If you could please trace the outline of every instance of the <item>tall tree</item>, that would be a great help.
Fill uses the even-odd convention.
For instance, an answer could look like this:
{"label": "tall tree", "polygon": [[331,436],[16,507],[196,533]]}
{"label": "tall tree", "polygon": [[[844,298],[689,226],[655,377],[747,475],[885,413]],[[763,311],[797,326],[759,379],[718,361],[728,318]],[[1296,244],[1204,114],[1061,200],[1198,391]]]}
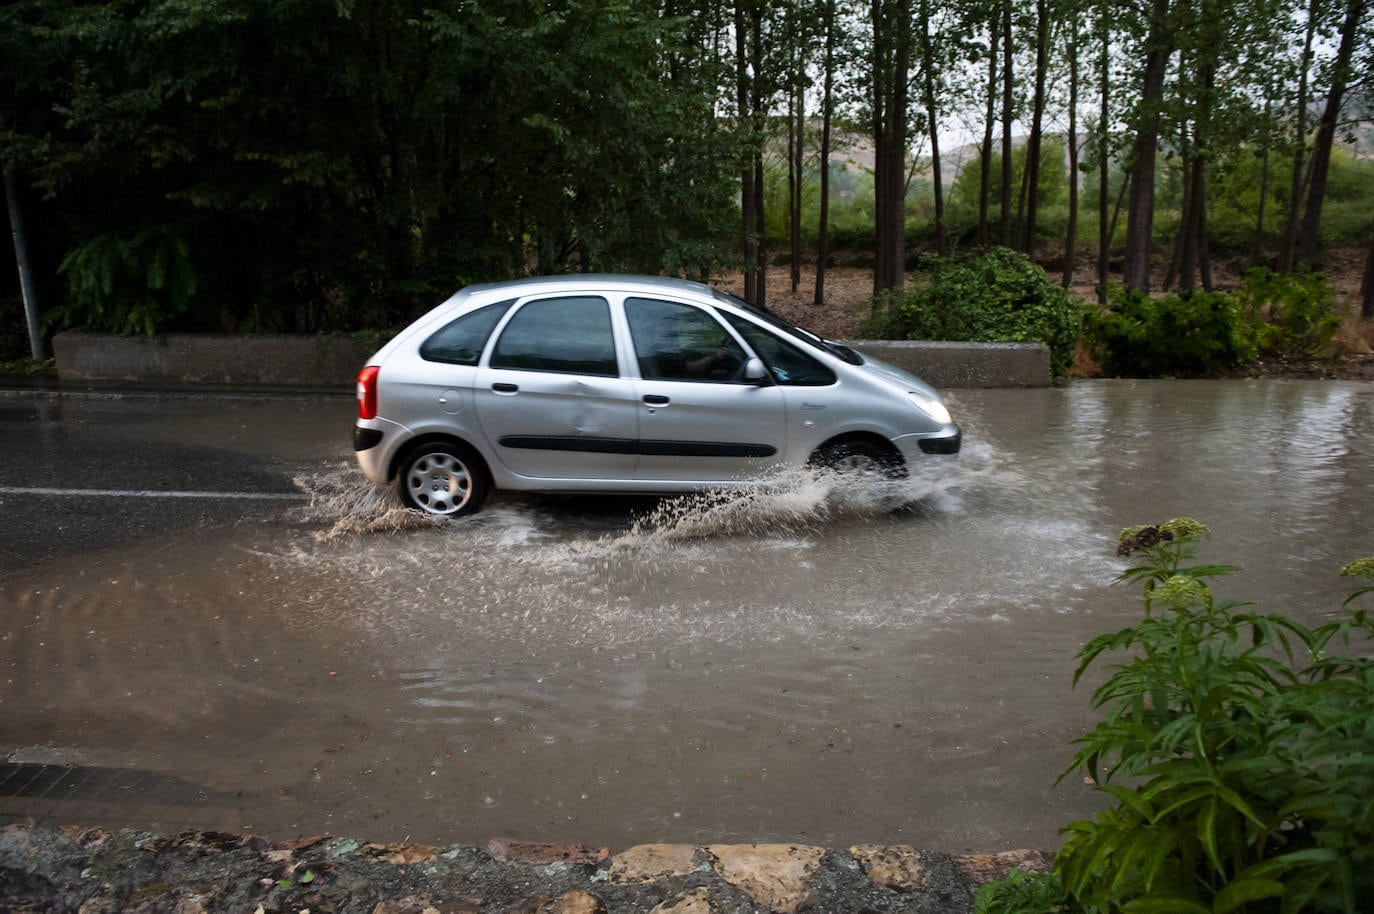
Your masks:
{"label": "tall tree", "polygon": [[1291,270],[1296,250],[1304,189],[1305,159],[1308,141],[1307,112],[1309,101],[1308,83],[1313,59],[1313,47],[1321,14],[1321,0],[1310,0],[1306,13],[1303,48],[1298,66],[1299,81],[1294,106],[1293,163],[1284,232],[1278,256],[1278,268],[1280,273],[1287,273]]}
{"label": "tall tree", "polygon": [[1339,124],[1339,117],[1349,83],[1362,20],[1369,6],[1369,0],[1348,0],[1326,101],[1315,138],[1302,225],[1297,252],[1297,261],[1310,267],[1316,264],[1320,235],[1321,215],[1334,142]]}
{"label": "tall tree", "polygon": [[1097,299],[1100,304],[1107,303],[1109,262],[1112,233],[1108,215],[1109,203],[1110,175],[1111,77],[1111,31],[1110,4],[1104,0],[1099,0],[1097,7],[1096,29],[1099,43],[1098,62],[1098,73],[1100,100],[1099,120],[1097,128],[1098,192],[1098,221],[1099,225],[1097,269]]}
{"label": "tall tree", "polygon": [[1001,160],[1000,213],[1001,241],[1003,246],[1012,247],[1014,243],[1013,230],[1012,191],[1013,169],[1013,123],[1015,119],[1014,95],[1013,32],[1012,0],[1001,0],[1001,33],[1003,58],[1001,75],[1002,88],[1001,123],[1002,127]]}
{"label": "tall tree", "polygon": [[1069,74],[1069,88],[1067,138],[1069,194],[1064,254],[1062,285],[1068,289],[1073,284],[1077,242],[1077,228],[1079,197],[1079,163],[1078,112],[1080,85],[1080,24],[1077,16],[1070,16],[1068,28],[1067,51]]}
{"label": "tall tree", "polygon": [[997,102],[999,87],[999,44],[1001,33],[1000,7],[993,4],[988,17],[988,51],[987,56],[988,68],[986,84],[983,138],[979,148],[980,178],[978,201],[979,213],[978,219],[977,240],[980,245],[987,244],[990,239],[989,218],[993,137],[996,120]]}
{"label": "tall tree", "polygon": [[1022,250],[1029,256],[1033,256],[1037,226],[1044,115],[1046,107],[1046,87],[1049,59],[1050,27],[1050,14],[1048,0],[1035,0],[1036,17],[1035,39],[1034,90],[1032,102],[1032,117],[1027,143],[1024,184],[1026,195]]}
{"label": "tall tree", "polygon": [[1129,289],[1149,290],[1155,197],[1155,172],[1161,123],[1165,80],[1169,57],[1172,53],[1174,32],[1171,0],[1150,0],[1140,92],[1134,119],[1134,135],[1129,166],[1130,187],[1128,204],[1126,246],[1123,270],[1123,282]]}
{"label": "tall tree", "polygon": [[870,0],[872,36],[872,56],[870,70],[870,117],[875,150],[875,256],[874,293],[900,289],[904,283],[905,261],[905,196],[907,177],[908,110],[912,35],[910,0]]}
{"label": "tall tree", "polygon": [[826,269],[828,265],[829,249],[830,163],[835,100],[834,95],[836,63],[835,46],[838,39],[837,31],[836,0],[825,0],[823,7],[822,41],[823,45],[823,65],[821,111],[821,135],[818,159],[820,176],[816,274],[813,300],[816,305],[824,305]]}
{"label": "tall tree", "polygon": [[940,123],[937,101],[937,85],[941,68],[941,63],[938,45],[938,37],[932,34],[933,16],[929,0],[921,0],[919,5],[921,25],[919,33],[923,96],[927,127],[931,145],[931,163],[934,209],[934,229],[937,253],[943,256],[947,253],[948,245],[945,218],[943,178],[940,155],[939,134]]}

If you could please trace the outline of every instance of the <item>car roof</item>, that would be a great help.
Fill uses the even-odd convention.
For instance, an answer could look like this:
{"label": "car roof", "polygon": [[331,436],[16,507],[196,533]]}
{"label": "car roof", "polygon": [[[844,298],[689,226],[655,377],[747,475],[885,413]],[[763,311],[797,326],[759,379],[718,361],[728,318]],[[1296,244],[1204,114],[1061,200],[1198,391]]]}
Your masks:
{"label": "car roof", "polygon": [[467,296],[478,296],[485,298],[502,295],[521,296],[540,292],[593,290],[622,291],[669,291],[711,297],[714,293],[709,285],[673,277],[619,274],[566,274],[534,277],[499,282],[471,284],[460,291]]}

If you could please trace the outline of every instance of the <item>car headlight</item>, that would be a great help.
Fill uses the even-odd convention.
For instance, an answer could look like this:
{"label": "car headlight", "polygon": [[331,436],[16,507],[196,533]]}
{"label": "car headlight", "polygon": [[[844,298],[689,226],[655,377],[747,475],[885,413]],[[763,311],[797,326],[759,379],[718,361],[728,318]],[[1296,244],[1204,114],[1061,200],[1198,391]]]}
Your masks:
{"label": "car headlight", "polygon": [[918,408],[932,419],[942,425],[952,424],[952,418],[948,409],[938,398],[912,391],[907,394]]}

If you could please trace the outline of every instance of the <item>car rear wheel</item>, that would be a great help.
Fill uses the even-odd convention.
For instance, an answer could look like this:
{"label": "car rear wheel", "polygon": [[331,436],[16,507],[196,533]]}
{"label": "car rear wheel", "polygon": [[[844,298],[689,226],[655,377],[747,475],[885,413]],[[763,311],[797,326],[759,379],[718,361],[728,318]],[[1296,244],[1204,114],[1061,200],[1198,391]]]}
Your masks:
{"label": "car rear wheel", "polygon": [[408,506],[431,514],[443,516],[461,516],[473,513],[479,509],[489,489],[485,468],[470,448],[455,442],[430,442],[419,447],[405,457],[400,466],[399,489],[403,502]]}
{"label": "car rear wheel", "polygon": [[843,476],[895,479],[905,476],[905,469],[900,457],[890,450],[868,441],[861,440],[838,441],[824,446],[817,451],[810,460],[811,466],[829,470]]}

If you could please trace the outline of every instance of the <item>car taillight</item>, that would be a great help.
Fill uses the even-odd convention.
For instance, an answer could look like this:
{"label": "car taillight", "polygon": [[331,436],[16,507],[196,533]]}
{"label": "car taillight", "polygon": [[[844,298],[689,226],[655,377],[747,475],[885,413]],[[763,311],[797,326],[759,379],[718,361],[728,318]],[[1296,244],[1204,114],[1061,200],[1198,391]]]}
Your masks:
{"label": "car taillight", "polygon": [[379,366],[366,366],[358,373],[356,393],[358,413],[360,419],[374,419],[377,415],[377,381],[379,373]]}

